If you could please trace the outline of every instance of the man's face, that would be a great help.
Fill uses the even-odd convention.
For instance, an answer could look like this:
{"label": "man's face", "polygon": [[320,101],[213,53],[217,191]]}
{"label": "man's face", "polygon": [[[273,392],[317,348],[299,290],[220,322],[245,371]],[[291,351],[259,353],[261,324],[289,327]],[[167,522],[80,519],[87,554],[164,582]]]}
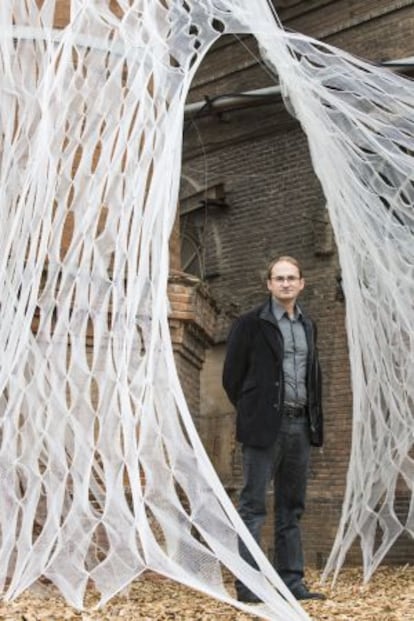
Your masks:
{"label": "man's face", "polygon": [[304,279],[300,277],[298,268],[290,262],[284,261],[279,261],[273,266],[270,279],[268,279],[267,284],[268,289],[274,298],[283,304],[294,302],[304,287]]}

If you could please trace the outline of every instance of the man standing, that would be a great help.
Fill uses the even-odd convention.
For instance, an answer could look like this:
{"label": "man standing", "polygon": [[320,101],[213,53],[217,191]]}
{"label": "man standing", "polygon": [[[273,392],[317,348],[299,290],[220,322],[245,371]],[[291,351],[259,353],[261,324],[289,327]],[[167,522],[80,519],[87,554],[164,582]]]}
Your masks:
{"label": "man standing", "polygon": [[[275,513],[275,546],[274,565],[280,576],[297,599],[325,599],[322,594],[309,591],[303,581],[304,565],[300,529],[300,519],[304,510],[310,450],[311,445],[321,446],[323,438],[321,399],[321,377],[316,345],[316,326],[297,304],[297,298],[305,284],[298,260],[288,256],[282,256],[272,261],[268,268],[267,285],[270,295],[266,303],[239,317],[234,324],[229,335],[223,373],[223,385],[230,400],[237,409],[236,432],[237,440],[242,443],[243,475],[244,481],[239,500],[239,513],[258,544],[266,512],[266,492],[271,480],[274,485]],[[235,581],[239,601],[256,602],[261,601],[239,581]],[[244,544],[240,541],[240,555],[254,567],[254,561]]]}

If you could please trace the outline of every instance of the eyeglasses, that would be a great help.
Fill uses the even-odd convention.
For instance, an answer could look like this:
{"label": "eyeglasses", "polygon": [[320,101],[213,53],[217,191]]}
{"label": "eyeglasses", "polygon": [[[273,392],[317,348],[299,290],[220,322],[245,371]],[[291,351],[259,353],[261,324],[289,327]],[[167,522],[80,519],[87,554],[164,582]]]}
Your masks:
{"label": "eyeglasses", "polygon": [[271,279],[272,280],[276,281],[278,283],[282,283],[285,281],[287,281],[289,283],[293,283],[301,279],[300,278],[300,277],[292,275],[287,275],[289,276],[272,276]]}

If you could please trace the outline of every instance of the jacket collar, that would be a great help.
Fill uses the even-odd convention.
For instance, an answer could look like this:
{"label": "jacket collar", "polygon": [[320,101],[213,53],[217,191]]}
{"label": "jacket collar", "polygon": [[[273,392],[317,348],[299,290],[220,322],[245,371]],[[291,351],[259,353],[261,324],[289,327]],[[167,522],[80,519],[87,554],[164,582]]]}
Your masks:
{"label": "jacket collar", "polygon": [[[275,331],[273,327],[270,327],[270,323],[277,328],[276,333],[282,341],[282,348],[283,346],[283,338],[279,328],[278,322],[272,311],[272,299],[270,295],[268,299],[262,306],[258,308],[258,315],[260,319],[264,320],[261,326],[266,339],[276,355],[280,355],[280,340],[275,342]],[[301,317],[305,331],[308,347],[308,353],[309,359],[312,359],[313,353],[313,341],[312,334],[313,328],[311,322],[300,308]]]}
{"label": "jacket collar", "polygon": [[[270,300],[270,305],[271,311],[278,321],[285,315],[286,311],[284,307],[276,300],[272,296]],[[300,307],[296,302],[294,310],[294,318],[297,320],[303,316],[302,311]]]}
{"label": "jacket collar", "polygon": [[271,303],[272,299],[270,295],[269,297],[262,307],[259,310],[259,317],[269,322],[277,325],[277,321],[272,311],[272,307]]}
{"label": "jacket collar", "polygon": [[[285,312],[284,308],[273,299],[270,295],[268,299],[264,305],[260,307],[259,312],[259,317],[276,325],[278,325],[278,322],[281,318]],[[304,320],[304,315],[302,310],[300,306],[296,303],[295,312],[295,319],[300,317]]]}

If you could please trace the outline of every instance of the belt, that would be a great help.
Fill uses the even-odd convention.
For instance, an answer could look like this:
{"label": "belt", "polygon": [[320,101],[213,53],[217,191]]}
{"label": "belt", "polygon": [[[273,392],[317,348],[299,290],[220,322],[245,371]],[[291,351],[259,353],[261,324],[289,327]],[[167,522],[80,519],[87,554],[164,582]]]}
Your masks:
{"label": "belt", "polygon": [[306,406],[297,404],[293,404],[285,403],[283,407],[283,414],[290,418],[299,418],[304,416],[308,413],[307,412]]}

